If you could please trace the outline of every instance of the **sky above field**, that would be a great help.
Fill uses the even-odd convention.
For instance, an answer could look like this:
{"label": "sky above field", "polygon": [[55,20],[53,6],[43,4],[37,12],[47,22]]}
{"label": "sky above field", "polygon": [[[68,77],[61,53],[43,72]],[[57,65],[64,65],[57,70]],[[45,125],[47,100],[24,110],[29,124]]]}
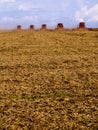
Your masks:
{"label": "sky above field", "polygon": [[98,0],[0,0],[0,27],[1,29],[8,28],[15,28],[18,24],[23,26],[23,28],[28,28],[30,24],[34,24],[38,29],[40,27],[42,23],[48,24],[46,25],[51,28],[53,27],[56,27],[57,23],[63,23],[65,28],[73,27],[77,27],[79,22],[85,21],[87,27],[98,27]]}

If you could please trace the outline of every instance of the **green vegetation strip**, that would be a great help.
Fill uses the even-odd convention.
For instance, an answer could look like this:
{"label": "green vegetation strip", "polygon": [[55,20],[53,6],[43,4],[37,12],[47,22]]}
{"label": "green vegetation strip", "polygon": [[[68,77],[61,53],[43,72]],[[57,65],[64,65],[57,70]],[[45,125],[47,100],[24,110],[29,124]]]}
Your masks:
{"label": "green vegetation strip", "polygon": [[65,92],[67,93],[61,92],[55,92],[57,93],[52,93],[40,95],[31,95],[24,93],[21,95],[15,95],[4,97],[0,97],[0,100],[5,99],[17,99],[15,100],[21,99],[34,100],[34,101],[39,99],[48,98],[60,98],[73,97],[74,95],[70,93]]}

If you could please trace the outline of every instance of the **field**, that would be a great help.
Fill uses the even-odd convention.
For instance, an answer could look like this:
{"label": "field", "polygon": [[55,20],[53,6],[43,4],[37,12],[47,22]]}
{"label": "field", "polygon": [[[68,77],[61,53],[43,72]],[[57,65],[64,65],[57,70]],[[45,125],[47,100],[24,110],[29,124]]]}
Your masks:
{"label": "field", "polygon": [[0,32],[0,130],[97,130],[98,128],[98,31],[76,30],[57,30],[53,31],[45,30],[29,31],[31,30],[17,31],[12,31]]}

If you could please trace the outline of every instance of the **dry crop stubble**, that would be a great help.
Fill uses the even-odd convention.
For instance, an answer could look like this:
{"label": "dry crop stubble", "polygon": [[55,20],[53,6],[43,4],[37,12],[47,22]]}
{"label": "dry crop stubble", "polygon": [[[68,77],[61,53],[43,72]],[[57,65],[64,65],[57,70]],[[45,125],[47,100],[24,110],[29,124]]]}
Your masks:
{"label": "dry crop stubble", "polygon": [[96,31],[76,30],[69,31],[61,30],[49,31],[45,30],[35,31],[20,31],[0,32],[0,130],[6,129],[11,130],[19,129],[29,130],[27,129],[34,130],[55,130],[59,129],[62,130],[77,129],[97,130],[98,120],[97,114],[98,108],[97,102],[98,94],[98,58],[98,35]]}

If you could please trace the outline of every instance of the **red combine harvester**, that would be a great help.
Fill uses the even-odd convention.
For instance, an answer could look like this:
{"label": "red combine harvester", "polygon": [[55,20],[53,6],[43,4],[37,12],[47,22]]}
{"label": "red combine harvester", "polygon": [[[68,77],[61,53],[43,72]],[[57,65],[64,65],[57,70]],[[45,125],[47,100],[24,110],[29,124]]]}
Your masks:
{"label": "red combine harvester", "polygon": [[85,28],[85,22],[80,22],[79,24],[79,28]]}
{"label": "red combine harvester", "polygon": [[21,30],[22,26],[21,25],[17,25],[17,29],[20,30]]}
{"label": "red combine harvester", "polygon": [[34,29],[34,25],[30,25],[30,29]]}
{"label": "red combine harvester", "polygon": [[42,28],[40,29],[45,29],[43,30],[47,29],[47,25],[46,24],[42,24]]}
{"label": "red combine harvester", "polygon": [[57,29],[63,29],[64,28],[63,23],[58,23],[57,25]]}

